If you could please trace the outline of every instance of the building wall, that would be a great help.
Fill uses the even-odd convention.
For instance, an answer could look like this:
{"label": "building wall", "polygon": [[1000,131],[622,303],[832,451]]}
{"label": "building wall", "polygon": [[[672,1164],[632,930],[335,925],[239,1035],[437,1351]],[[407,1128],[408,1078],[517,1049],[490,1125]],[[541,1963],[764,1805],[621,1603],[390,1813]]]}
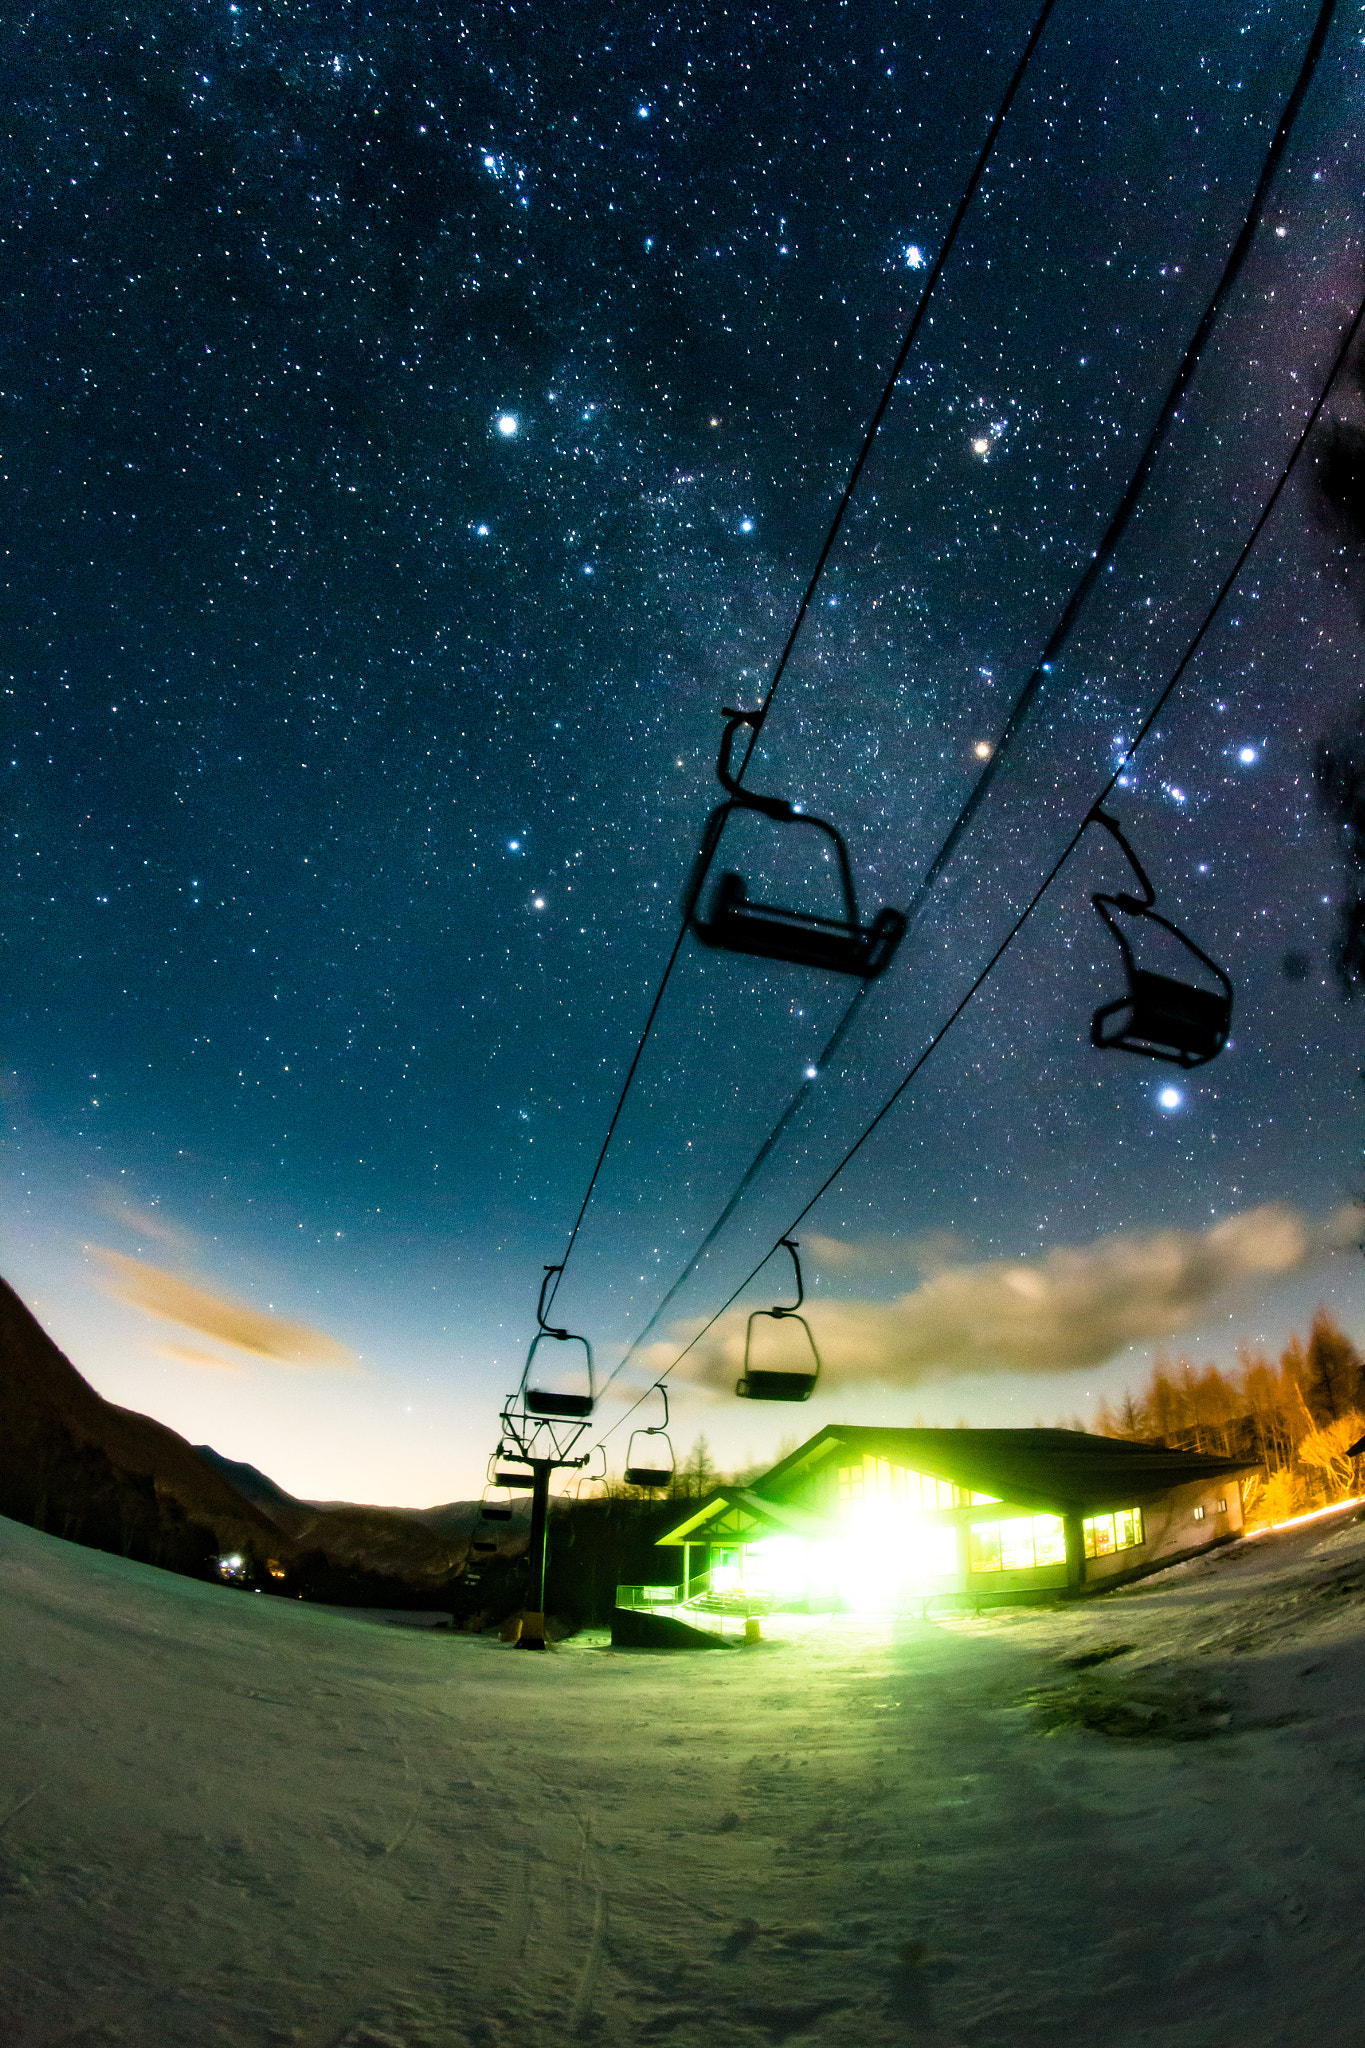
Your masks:
{"label": "building wall", "polygon": [[1138,1570],[1151,1570],[1155,1564],[1195,1553],[1238,1534],[1243,1526],[1241,1496],[1236,1474],[1210,1482],[1200,1481],[1172,1489],[1169,1493],[1143,1504],[1144,1542],[1141,1546],[1085,1560],[1084,1583],[1089,1586]]}

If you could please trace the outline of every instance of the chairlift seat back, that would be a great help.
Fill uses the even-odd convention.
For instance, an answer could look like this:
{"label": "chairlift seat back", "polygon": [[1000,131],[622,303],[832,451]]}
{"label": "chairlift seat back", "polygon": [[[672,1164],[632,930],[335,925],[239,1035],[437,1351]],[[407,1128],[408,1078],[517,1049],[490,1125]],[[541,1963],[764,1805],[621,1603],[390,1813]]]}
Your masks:
{"label": "chairlift seat back", "polygon": [[623,1473],[627,1484],[647,1489],[657,1489],[667,1486],[674,1476],[672,1468],[663,1469],[651,1467],[628,1465]]}
{"label": "chairlift seat back", "polygon": [[736,1393],[739,1397],[763,1401],[800,1402],[809,1399],[816,1385],[816,1374],[806,1372],[755,1370],[748,1371],[736,1384]]}
{"label": "chairlift seat back", "polygon": [[524,1396],[526,1409],[536,1416],[566,1419],[585,1419],[591,1416],[595,1403],[590,1394],[527,1389]]}
{"label": "chairlift seat back", "polygon": [[[1098,1008],[1092,1020],[1092,1044],[1101,1049],[1119,1049],[1167,1061],[1187,1069],[1209,1062],[1223,1050],[1230,1030],[1232,1003],[1227,993],[1199,988],[1136,966],[1130,972],[1130,995]],[[1105,1030],[1110,1018],[1118,1020],[1115,1028]]]}
{"label": "chairlift seat back", "polygon": [[834,918],[758,903],[748,898],[745,882],[739,874],[727,871],[719,878],[706,919],[693,917],[693,928],[699,940],[711,947],[868,980],[878,977],[889,964],[907,928],[904,914],[890,906],[882,908],[869,927]]}
{"label": "chairlift seat back", "polygon": [[524,1472],[515,1470],[497,1470],[494,1476],[494,1484],[522,1491],[530,1491],[533,1486],[533,1475],[528,1471]]}
{"label": "chairlift seat back", "polygon": [[510,1506],[497,1505],[489,1503],[481,1506],[480,1514],[482,1520],[504,1522],[512,1520],[513,1511]]}
{"label": "chairlift seat back", "polygon": [[482,1555],[496,1554],[498,1547],[497,1540],[494,1536],[477,1534],[473,1537],[471,1547],[473,1551]]}

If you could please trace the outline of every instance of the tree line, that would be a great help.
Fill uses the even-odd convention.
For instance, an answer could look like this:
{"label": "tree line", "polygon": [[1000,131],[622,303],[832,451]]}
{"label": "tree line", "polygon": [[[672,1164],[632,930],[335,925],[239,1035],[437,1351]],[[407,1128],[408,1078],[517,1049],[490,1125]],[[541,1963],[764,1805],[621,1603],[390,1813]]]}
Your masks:
{"label": "tree line", "polygon": [[1365,1433],[1365,1357],[1325,1308],[1315,1313],[1307,1340],[1293,1336],[1277,1358],[1243,1347],[1233,1370],[1158,1357],[1146,1385],[1114,1406],[1101,1400],[1093,1424],[1098,1433],[1254,1462],[1261,1470],[1242,1479],[1247,1522],[1264,1526],[1350,1497],[1363,1489],[1365,1458],[1349,1454]]}

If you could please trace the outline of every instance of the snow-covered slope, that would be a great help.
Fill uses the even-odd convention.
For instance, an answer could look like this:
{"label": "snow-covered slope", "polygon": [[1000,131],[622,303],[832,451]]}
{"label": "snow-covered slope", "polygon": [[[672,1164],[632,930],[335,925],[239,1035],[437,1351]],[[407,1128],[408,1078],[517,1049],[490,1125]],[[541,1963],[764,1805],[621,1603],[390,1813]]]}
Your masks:
{"label": "snow-covered slope", "polygon": [[1365,1530],[1353,1523],[1250,1544],[1093,1605],[956,1623],[845,1621],[721,1655],[611,1653],[599,1635],[537,1657],[483,1638],[401,1631],[172,1576],[0,1522],[0,2038],[7,2048],[256,2048],[289,2041],[317,2048],[538,2048],[583,2040],[674,2048],[1054,2046],[1251,2048],[1365,2039],[1360,1973],[1365,1935]]}

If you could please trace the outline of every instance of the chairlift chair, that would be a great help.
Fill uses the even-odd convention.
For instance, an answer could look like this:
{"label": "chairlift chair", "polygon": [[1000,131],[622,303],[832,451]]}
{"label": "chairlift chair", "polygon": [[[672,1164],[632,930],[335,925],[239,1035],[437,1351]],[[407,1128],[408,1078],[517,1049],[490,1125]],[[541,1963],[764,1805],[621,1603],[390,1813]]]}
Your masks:
{"label": "chairlift chair", "polygon": [[[1092,903],[1120,949],[1128,979],[1128,993],[1095,1009],[1090,1038],[1097,1049],[1125,1051],[1191,1069],[1208,1063],[1223,1050],[1229,1037],[1234,989],[1228,976],[1186,933],[1155,909],[1154,887],[1116,820],[1096,807],[1089,820],[1104,827],[1119,844],[1141,886],[1141,897],[1127,892],[1093,894]],[[1127,934],[1115,919],[1118,910],[1160,926],[1209,971],[1219,985],[1215,990],[1139,967]]]}
{"label": "chairlift chair", "polygon": [[[868,926],[860,922],[850,861],[843,837],[831,823],[800,811],[785,799],[754,794],[737,782],[730,768],[735,734],[742,727],[758,730],[762,714],[728,709],[716,771],[728,798],[710,814],[685,898],[685,919],[703,945],[869,980],[878,977],[888,966],[907,928],[904,914],[889,905],[882,908]],[[835,917],[758,902],[749,897],[744,879],[733,870],[720,874],[703,917],[699,901],[720,836],[730,812],[736,808],[757,812],[778,823],[809,827],[825,835],[833,843],[839,871],[844,915]]]}
{"label": "chairlift chair", "polygon": [[505,1500],[489,1499],[489,1491],[486,1487],[480,1503],[479,1514],[481,1521],[503,1523],[512,1521],[513,1509],[510,1497]]}
{"label": "chairlift chair", "polygon": [[496,1554],[499,1548],[498,1535],[488,1524],[512,1520],[510,1500],[505,1504],[490,1499],[491,1479],[484,1489],[480,1500],[478,1514],[470,1543],[471,1551],[481,1557],[488,1557]]}
{"label": "chairlift chair", "polygon": [[[668,1433],[669,1412],[666,1387],[660,1385],[657,1389],[663,1398],[664,1412],[662,1424],[643,1428],[632,1433],[628,1445],[623,1477],[627,1484],[648,1490],[660,1490],[672,1482],[676,1467],[676,1458]],[[668,1460],[666,1465],[661,1461],[665,1452]]]}
{"label": "chairlift chair", "polygon": [[[821,1365],[818,1350],[808,1322],[799,1312],[805,1297],[797,1241],[784,1238],[780,1241],[792,1254],[797,1290],[797,1301],[789,1306],[777,1305],[765,1310],[756,1310],[750,1315],[746,1333],[744,1373],[736,1385],[736,1395],[755,1400],[795,1403],[809,1399],[818,1381]],[[803,1330],[813,1364],[813,1370],[770,1370],[753,1368],[750,1364],[754,1324],[761,1318],[795,1321]]]}
{"label": "chairlift chair", "polygon": [[[592,1415],[595,1404],[595,1378],[591,1347],[587,1339],[561,1328],[548,1325],[545,1320],[545,1303],[551,1277],[563,1269],[557,1264],[545,1268],[537,1311],[538,1330],[529,1350],[520,1390],[526,1411],[536,1417],[572,1420],[586,1420]],[[585,1356],[586,1392],[531,1387],[529,1382],[536,1350],[547,1337],[559,1343],[581,1345]]]}

